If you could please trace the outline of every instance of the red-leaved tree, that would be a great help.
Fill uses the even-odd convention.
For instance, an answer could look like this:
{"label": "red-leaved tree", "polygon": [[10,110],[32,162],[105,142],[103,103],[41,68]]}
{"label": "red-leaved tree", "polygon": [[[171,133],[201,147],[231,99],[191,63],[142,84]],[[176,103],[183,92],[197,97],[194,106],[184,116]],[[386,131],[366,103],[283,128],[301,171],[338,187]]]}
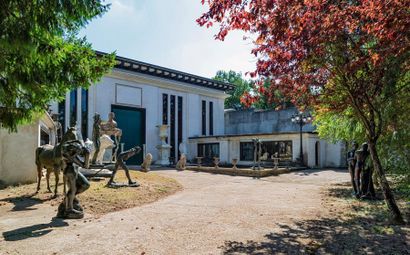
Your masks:
{"label": "red-leaved tree", "polygon": [[[349,109],[354,113],[354,117],[365,126],[369,148],[375,171],[379,177],[386,202],[396,222],[404,222],[386,178],[378,154],[376,144],[386,125],[383,119],[383,107],[389,103],[389,95],[396,93],[409,88],[408,82],[399,82],[409,70],[410,29],[410,10],[408,0],[255,0],[202,0],[210,9],[196,21],[202,26],[212,26],[214,21],[221,26],[216,38],[223,41],[230,30],[242,30],[253,35],[255,47],[252,51],[258,58],[256,70],[250,74],[257,77],[262,81],[267,78],[272,81],[269,89],[258,89],[259,94],[268,94],[278,90],[291,99],[293,103],[300,107],[309,106],[322,111],[343,112]],[[258,94],[248,94],[244,101],[258,100]]]}

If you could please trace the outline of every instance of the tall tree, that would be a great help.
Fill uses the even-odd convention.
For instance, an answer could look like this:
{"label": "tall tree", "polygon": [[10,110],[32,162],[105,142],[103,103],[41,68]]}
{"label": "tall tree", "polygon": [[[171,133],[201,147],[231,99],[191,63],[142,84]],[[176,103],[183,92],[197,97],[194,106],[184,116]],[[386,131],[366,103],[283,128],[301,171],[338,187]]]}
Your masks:
{"label": "tall tree", "polygon": [[236,109],[240,109],[246,107],[242,101],[241,103],[241,98],[245,93],[249,93],[251,89],[252,82],[248,80],[245,80],[240,72],[219,70],[213,78],[215,80],[224,82],[229,83],[235,85],[235,88],[228,94],[230,95],[225,101],[225,109],[231,108]]}
{"label": "tall tree", "polygon": [[0,126],[15,131],[18,124],[30,121],[34,114],[44,112],[47,108],[47,104],[54,100],[61,100],[67,92],[78,87],[86,88],[92,83],[96,81],[114,65],[114,54],[103,56],[97,56],[85,39],[76,36],[80,28],[84,27],[90,20],[101,15],[110,7],[97,0],[82,0],[72,1],[68,0],[56,1],[16,0],[2,0],[0,11]]}
{"label": "tall tree", "polygon": [[254,75],[261,77],[273,77],[271,87],[278,88],[285,95],[291,98],[293,103],[302,107],[308,105],[320,110],[338,113],[351,109],[354,118],[363,125],[375,171],[379,177],[385,200],[392,214],[394,222],[402,223],[403,219],[387,181],[376,146],[386,124],[381,111],[390,101],[389,96],[409,88],[409,84],[398,82],[409,69],[410,29],[410,12],[407,0],[382,1],[378,0],[343,0],[339,1],[325,0],[294,0],[202,0],[209,6],[209,10],[196,21],[201,25],[211,26],[213,21],[220,24],[220,30],[215,38],[223,40],[230,30],[240,29],[255,34],[255,48],[251,51],[259,58]]}

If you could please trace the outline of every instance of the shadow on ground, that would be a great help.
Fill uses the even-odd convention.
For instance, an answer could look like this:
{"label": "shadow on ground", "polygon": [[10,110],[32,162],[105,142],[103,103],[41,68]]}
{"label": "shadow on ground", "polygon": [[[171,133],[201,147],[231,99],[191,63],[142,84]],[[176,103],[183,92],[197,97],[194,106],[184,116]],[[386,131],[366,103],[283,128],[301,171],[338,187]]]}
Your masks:
{"label": "shadow on ground", "polygon": [[261,242],[249,241],[244,242],[226,241],[224,245],[220,247],[223,254],[275,254],[279,253],[292,254],[366,254],[408,254],[409,251],[406,245],[406,232],[399,226],[389,226],[372,224],[368,218],[357,217],[350,220],[327,219],[300,221],[293,225],[284,225],[278,224],[279,230],[265,235],[266,241]]}
{"label": "shadow on ground", "polygon": [[45,235],[49,233],[53,230],[53,228],[59,227],[63,227],[68,226],[68,223],[61,219],[57,218],[53,218],[51,222],[47,224],[38,224],[30,226],[24,227],[9,231],[3,232],[3,236],[6,241],[17,241],[26,239],[39,237]]}
{"label": "shadow on ground", "polygon": [[48,201],[53,199],[55,197],[50,196],[49,198],[42,199],[33,197],[38,193],[32,193],[34,194],[15,197],[9,197],[1,199],[0,198],[0,202],[6,202],[14,204],[14,207],[10,210],[13,211],[36,210],[36,208],[32,208],[32,206]]}

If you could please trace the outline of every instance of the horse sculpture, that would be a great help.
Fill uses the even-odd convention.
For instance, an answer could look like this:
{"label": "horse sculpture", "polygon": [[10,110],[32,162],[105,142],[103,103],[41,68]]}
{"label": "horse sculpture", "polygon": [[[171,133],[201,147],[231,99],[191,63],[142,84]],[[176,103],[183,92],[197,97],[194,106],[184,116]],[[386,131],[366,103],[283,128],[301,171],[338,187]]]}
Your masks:
{"label": "horse sculpture", "polygon": [[[66,142],[74,140],[78,140],[80,142],[78,138],[77,131],[75,127],[70,127],[67,131],[62,138],[61,142],[55,146],[49,145],[45,145],[41,146],[36,149],[35,157],[37,168],[38,179],[37,192],[39,192],[40,188],[40,183],[42,175],[42,170],[44,167],[47,171],[46,173],[47,187],[48,191],[52,192],[50,188],[49,182],[49,178],[52,172],[54,172],[55,178],[55,183],[54,196],[57,197],[57,192],[59,180],[59,172],[64,168],[64,162],[62,156],[62,147]],[[88,163],[89,155],[90,154],[86,155],[87,161]],[[64,189],[65,191],[65,184]]]}

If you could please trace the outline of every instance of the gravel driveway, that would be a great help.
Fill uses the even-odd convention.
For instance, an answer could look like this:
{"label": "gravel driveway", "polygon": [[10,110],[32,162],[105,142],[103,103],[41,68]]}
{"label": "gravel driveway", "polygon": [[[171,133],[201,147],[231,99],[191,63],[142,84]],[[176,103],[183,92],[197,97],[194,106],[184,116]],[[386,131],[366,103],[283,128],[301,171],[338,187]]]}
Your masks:
{"label": "gravel driveway", "polygon": [[210,174],[187,171],[162,170],[157,173],[176,179],[184,186],[184,190],[154,203],[105,215],[97,219],[88,214],[83,220],[52,220],[56,208],[40,204],[33,206],[33,210],[23,210],[0,215],[0,254],[219,254],[223,253],[226,242],[264,242],[266,235],[284,224],[291,224],[297,220],[312,219],[328,216],[329,212],[322,209],[322,188],[329,183],[347,182],[349,178],[347,171],[325,170],[316,171],[310,170],[259,179]]}

